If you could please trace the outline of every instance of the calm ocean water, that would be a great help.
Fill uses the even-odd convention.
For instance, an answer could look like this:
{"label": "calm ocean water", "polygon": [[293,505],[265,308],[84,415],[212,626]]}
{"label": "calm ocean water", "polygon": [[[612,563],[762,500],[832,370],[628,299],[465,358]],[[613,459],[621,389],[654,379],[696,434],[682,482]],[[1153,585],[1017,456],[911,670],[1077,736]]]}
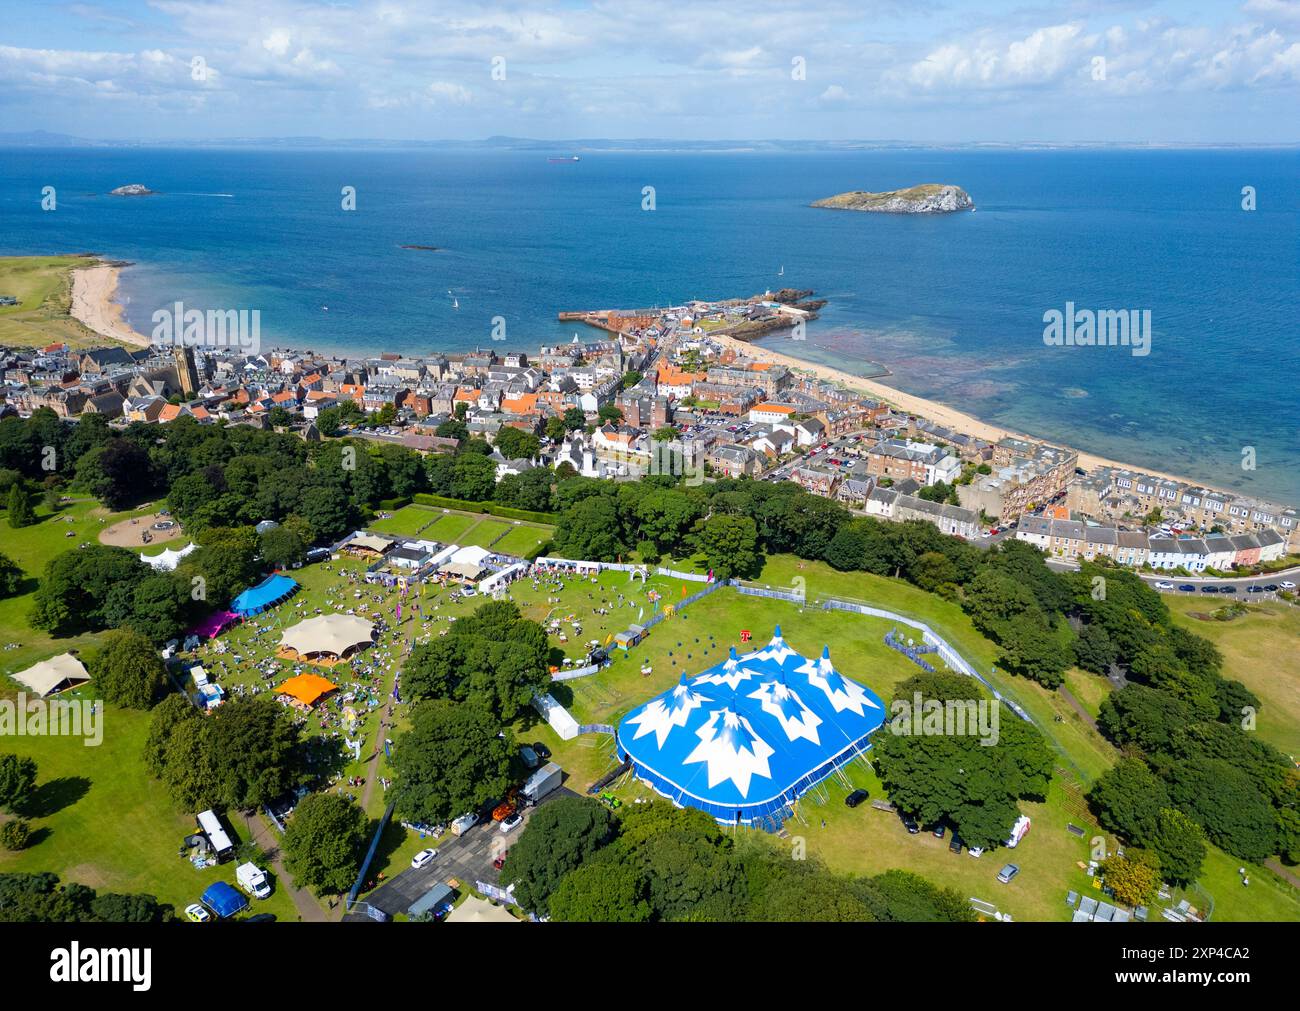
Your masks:
{"label": "calm ocean water", "polygon": [[[1109,456],[1300,504],[1300,326],[1300,153],[1293,151],[952,152],[923,150],[793,154],[585,154],[577,164],[551,164],[537,152],[97,150],[0,150],[0,253],[92,251],[134,262],[119,290],[135,327],[148,334],[152,310],[180,299],[189,306],[261,309],[263,346],[286,344],[344,353],[460,351],[489,343],[493,316],[506,318],[507,346],[527,348],[574,333],[554,320],[560,309],[666,304],[692,297],[743,296],[786,285],[813,289],[831,301],[803,343],[775,337],[765,343],[805,358],[863,372],[882,362],[899,388],[953,404],[985,419]],[[1053,348],[1043,344],[1043,313],[1069,301],[1080,308],[1151,309],[1155,339],[1148,358],[1121,348]],[[882,216],[810,209],[810,200],[850,189],[888,189],[926,181],[955,183],[971,192],[979,211],[935,218]],[[147,199],[108,198],[108,189],[137,181],[161,192]],[[1258,211],[1241,210],[1241,188],[1250,185],[1258,193]],[[57,187],[58,211],[39,210],[45,185]],[[343,186],[356,187],[356,211],[340,209]],[[1242,470],[1243,447],[1255,447],[1256,470]],[[641,210],[646,186],[654,186],[656,210]],[[404,243],[440,247],[438,251],[402,250]]]}

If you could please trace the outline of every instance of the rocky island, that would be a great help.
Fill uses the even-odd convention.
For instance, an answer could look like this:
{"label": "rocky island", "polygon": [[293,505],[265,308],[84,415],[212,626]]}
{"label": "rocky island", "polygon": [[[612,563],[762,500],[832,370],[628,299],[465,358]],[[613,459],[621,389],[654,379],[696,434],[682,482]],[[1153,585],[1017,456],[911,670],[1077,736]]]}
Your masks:
{"label": "rocky island", "polygon": [[974,204],[968,193],[958,186],[929,183],[893,191],[876,192],[852,191],[815,201],[810,206],[816,207],[884,213],[911,214],[924,214],[947,213],[965,210],[974,210]]}
{"label": "rocky island", "polygon": [[154,195],[156,191],[153,191],[142,184],[136,184],[125,185],[114,189],[108,195],[123,196],[141,196]]}

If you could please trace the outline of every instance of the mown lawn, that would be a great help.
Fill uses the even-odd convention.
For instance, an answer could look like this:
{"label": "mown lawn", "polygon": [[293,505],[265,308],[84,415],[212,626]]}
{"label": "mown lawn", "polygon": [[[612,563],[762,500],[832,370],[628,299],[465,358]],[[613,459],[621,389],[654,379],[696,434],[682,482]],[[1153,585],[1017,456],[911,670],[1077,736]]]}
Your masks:
{"label": "mown lawn", "polygon": [[[184,836],[194,831],[194,814],[175,811],[162,788],[148,777],[142,758],[150,715],[109,706],[103,713],[103,741],[98,747],[87,747],[81,737],[46,737],[0,738],[0,750],[22,753],[35,759],[38,765],[38,793],[28,816],[34,830],[35,843],[17,854],[0,849],[0,873],[52,871],[65,882],[75,881],[102,891],[149,893],[174,906],[178,914],[216,879],[234,883],[234,862],[198,871],[179,852]],[[269,899],[255,902],[249,913],[273,912],[281,921],[298,919],[289,893],[277,888]],[[242,821],[234,819],[236,844],[247,839]]]}
{"label": "mown lawn", "polygon": [[[0,673],[7,675],[20,671],[48,657],[71,650],[85,650],[99,642],[97,634],[55,639],[28,626],[28,619],[39,578],[48,562],[57,555],[86,543],[97,544],[100,530],[123,519],[153,512],[150,506],[127,512],[113,513],[92,501],[69,503],[52,515],[42,504],[36,507],[38,523],[16,530],[0,518],[0,551],[20,566],[28,577],[19,595],[0,601]],[[0,690],[16,687],[6,678],[0,685]]]}
{"label": "mown lawn", "polygon": [[388,517],[376,520],[368,525],[368,529],[381,533],[399,536],[413,537],[420,533],[423,527],[437,520],[441,515],[439,511],[420,505],[408,505],[398,510]]}
{"label": "mown lawn", "polygon": [[14,296],[21,300],[17,306],[0,306],[0,345],[39,347],[56,342],[65,342],[74,347],[102,346],[113,343],[90,330],[70,315],[71,295],[71,270],[88,262],[85,258],[71,256],[31,257],[0,257],[0,294]]}
{"label": "mown lawn", "polygon": [[1300,607],[1277,602],[1250,604],[1248,614],[1226,621],[1198,619],[1195,614],[1209,612],[1220,605],[1189,597],[1166,597],[1177,624],[1213,642],[1224,655],[1224,676],[1240,681],[1259,697],[1261,706],[1257,719],[1257,731],[1261,738],[1294,758],[1300,757]]}

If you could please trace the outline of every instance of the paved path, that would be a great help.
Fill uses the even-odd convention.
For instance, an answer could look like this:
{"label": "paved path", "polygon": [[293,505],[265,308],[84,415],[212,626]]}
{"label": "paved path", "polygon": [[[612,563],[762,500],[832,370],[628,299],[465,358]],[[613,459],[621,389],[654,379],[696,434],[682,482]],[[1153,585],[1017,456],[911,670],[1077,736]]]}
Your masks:
{"label": "paved path", "polygon": [[1076,711],[1093,730],[1098,730],[1097,724],[1095,719],[1064,685],[1061,685],[1058,690],[1063,699]]}
{"label": "paved path", "polygon": [[277,877],[276,886],[288,892],[298,912],[300,920],[304,922],[326,922],[326,913],[310,892],[296,887],[282,863],[279,838],[263,817],[256,815],[251,817],[244,815],[249,838],[263,850]]}

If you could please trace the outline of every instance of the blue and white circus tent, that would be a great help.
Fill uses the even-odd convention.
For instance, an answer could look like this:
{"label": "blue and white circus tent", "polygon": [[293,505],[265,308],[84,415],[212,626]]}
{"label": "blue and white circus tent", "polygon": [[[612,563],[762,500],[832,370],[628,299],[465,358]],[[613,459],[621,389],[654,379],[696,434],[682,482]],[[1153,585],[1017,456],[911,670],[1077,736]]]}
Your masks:
{"label": "blue and white circus tent", "polygon": [[679,684],[632,711],[619,724],[616,741],[619,758],[630,759],[634,774],[666,798],[706,811],[721,822],[748,824],[775,816],[815,784],[870,748],[868,736],[886,721],[886,707],[878,695],[834,670],[827,647],[818,659],[805,658],[787,644],[778,625],[771,641],[764,648],[738,656],[733,648],[728,659],[691,678],[684,675]]}

